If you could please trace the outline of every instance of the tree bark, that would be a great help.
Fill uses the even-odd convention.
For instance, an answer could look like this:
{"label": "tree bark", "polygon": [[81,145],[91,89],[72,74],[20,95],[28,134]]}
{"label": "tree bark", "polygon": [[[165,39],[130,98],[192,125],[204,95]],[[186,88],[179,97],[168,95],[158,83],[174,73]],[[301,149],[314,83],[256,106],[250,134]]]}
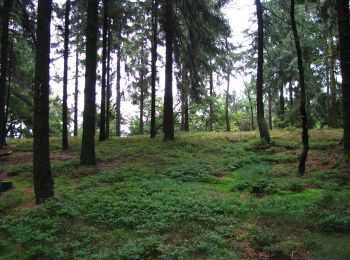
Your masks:
{"label": "tree bark", "polygon": [[108,36],[107,55],[107,80],[106,99],[107,97],[106,104],[106,139],[108,139],[110,135],[110,128],[111,108],[111,98],[112,94],[111,87],[110,81],[111,83],[111,74],[110,76],[111,68],[111,52],[112,36],[112,32],[110,28],[110,19],[108,16]]}
{"label": "tree bark", "polygon": [[230,129],[230,125],[229,108],[229,93],[230,79],[230,75],[231,74],[227,73],[227,85],[225,101],[225,117],[226,127],[226,131],[228,132],[232,131]]}
{"label": "tree bark", "polygon": [[331,19],[328,20],[330,20],[329,24],[327,41],[328,47],[328,64],[329,82],[330,91],[329,104],[330,105],[329,110],[329,121],[328,123],[331,128],[336,128],[337,109],[336,98],[336,82],[334,70],[335,65],[334,67],[335,60],[334,56],[333,39],[333,32]]}
{"label": "tree bark", "polygon": [[[78,47],[75,48],[77,48],[76,51],[75,70],[75,82],[74,101],[74,135],[75,137],[78,136],[78,101],[79,91],[78,87],[79,79],[79,54]],[[77,43],[78,45],[78,42]]]}
{"label": "tree bark", "polygon": [[280,87],[279,89],[280,95],[279,99],[280,103],[280,118],[281,122],[280,123],[280,127],[284,128],[285,112],[285,105],[284,90],[284,86],[283,82],[280,82]]}
{"label": "tree bark", "polygon": [[107,48],[108,16],[108,0],[103,0],[103,39],[102,46],[103,44],[102,51],[102,74],[101,95],[101,101],[100,122],[99,141],[102,141],[106,140],[106,76],[107,68],[106,70],[107,56]]}
{"label": "tree bark", "polygon": [[271,131],[273,127],[272,120],[272,91],[272,87],[270,84],[268,91],[268,115],[269,113],[268,124],[269,128]]}
{"label": "tree bark", "polygon": [[183,66],[181,72],[181,85],[180,89],[181,93],[181,131],[188,132],[189,130],[189,116],[188,112],[189,112],[188,102],[188,98],[189,94],[188,95],[189,86],[187,86],[187,81],[188,83],[187,76],[188,74],[185,66]]}
{"label": "tree bark", "polygon": [[12,0],[4,0],[2,10],[2,23],[1,52],[1,57],[0,80],[0,149],[4,146],[6,142],[6,132],[3,126],[6,125],[5,118],[5,103],[7,74],[8,52],[8,42],[9,20],[10,12],[13,2]]}
{"label": "tree bark", "polygon": [[46,199],[54,196],[54,182],[51,174],[50,165],[49,138],[49,81],[50,75],[49,71],[50,59],[50,29],[52,6],[52,0],[38,0],[38,13],[36,35],[37,35],[36,50],[34,97],[34,121],[33,164],[33,178],[35,195],[37,204],[43,203]]}
{"label": "tree bark", "polygon": [[289,107],[291,123],[292,127],[294,124],[294,116],[293,112],[294,104],[294,95],[293,90],[292,79],[290,79],[289,84]]}
{"label": "tree bark", "polygon": [[[12,39],[10,51],[9,70],[8,81],[8,85],[6,97],[6,103],[5,118],[4,125],[3,125],[5,136],[6,137],[8,132],[7,129],[7,124],[9,116],[10,101],[11,93],[12,74],[13,60],[13,55],[14,39]],[[5,145],[6,143],[6,138],[5,140]]]}
{"label": "tree bark", "polygon": [[173,109],[173,102],[172,83],[173,61],[173,37],[174,39],[173,30],[173,5],[172,0],[166,0],[165,5],[165,29],[166,51],[165,78],[165,82],[164,105],[164,115],[163,124],[164,140],[174,140],[174,132]]}
{"label": "tree bark", "polygon": [[295,46],[297,54],[298,62],[299,79],[300,93],[300,112],[302,124],[302,138],[303,150],[299,160],[298,172],[300,176],[303,176],[305,172],[305,165],[308,153],[309,147],[308,124],[308,117],[306,109],[306,92],[305,79],[303,62],[302,57],[302,52],[300,44],[300,41],[296,25],[295,16],[295,1],[291,0],[291,6],[290,13],[292,29],[294,38]]}
{"label": "tree bark", "polygon": [[144,100],[145,92],[144,94],[145,88],[144,79],[145,75],[144,70],[144,62],[145,64],[144,57],[144,43],[143,41],[141,48],[141,59],[140,78],[139,86],[140,88],[140,95],[139,118],[139,134],[142,135],[144,134]]}
{"label": "tree bark", "polygon": [[85,85],[84,101],[83,124],[83,131],[81,152],[80,159],[80,164],[89,166],[96,165],[95,146],[95,133],[96,111],[95,97],[96,77],[97,55],[97,44],[98,22],[98,0],[88,0],[87,20],[86,41],[86,62]]}
{"label": "tree bark", "polygon": [[118,46],[117,55],[117,73],[116,78],[117,76],[116,85],[116,136],[119,137],[121,136],[121,54],[120,45]]}
{"label": "tree bark", "polygon": [[338,24],[339,35],[340,55],[340,60],[342,80],[343,109],[343,119],[344,133],[343,138],[344,152],[344,156],[346,160],[350,160],[350,47],[350,31],[349,8],[349,0],[337,0]]}
{"label": "tree bark", "polygon": [[151,65],[151,124],[150,137],[153,138],[155,137],[157,133],[156,118],[156,85],[157,69],[156,65],[157,59],[157,51],[158,29],[158,19],[157,14],[158,4],[158,0],[153,0],[152,13],[152,37],[151,58],[152,58]]}
{"label": "tree bark", "polygon": [[70,0],[66,0],[65,21],[64,42],[64,66],[63,87],[63,94],[62,101],[63,99],[62,116],[62,149],[63,151],[68,150],[69,146],[68,141],[68,113],[67,100],[68,94],[67,96],[68,74],[68,68],[69,46],[69,40],[70,32],[69,28],[70,24],[70,10],[71,4]]}
{"label": "tree bark", "polygon": [[264,35],[263,28],[263,17],[262,8],[260,0],[255,0],[257,12],[258,28],[258,56],[257,79],[256,85],[257,111],[257,120],[259,128],[260,138],[264,141],[268,143],[270,142],[270,137],[268,128],[264,116],[263,92],[263,65],[264,61],[263,54]]}
{"label": "tree bark", "polygon": [[213,100],[213,73],[211,69],[210,74],[209,83],[210,87],[209,94],[210,94],[209,105],[209,131],[213,131]]}

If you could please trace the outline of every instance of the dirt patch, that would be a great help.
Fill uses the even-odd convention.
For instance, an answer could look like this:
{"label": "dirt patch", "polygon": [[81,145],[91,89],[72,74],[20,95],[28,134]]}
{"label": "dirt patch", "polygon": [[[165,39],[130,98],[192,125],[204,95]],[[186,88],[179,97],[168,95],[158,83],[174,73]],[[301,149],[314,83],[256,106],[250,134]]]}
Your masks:
{"label": "dirt patch", "polygon": [[7,160],[4,163],[5,166],[10,165],[14,165],[26,163],[32,161],[33,155],[32,157],[32,152],[16,152],[12,154],[11,154]]}
{"label": "dirt patch", "polygon": [[31,200],[26,202],[19,206],[19,208],[34,208],[36,206],[35,199],[33,199]]}
{"label": "dirt patch", "polygon": [[25,195],[34,194],[34,188],[30,187],[32,188],[28,188],[22,192],[22,195]]}
{"label": "dirt patch", "polygon": [[77,154],[68,152],[57,151],[53,151],[52,153],[51,151],[50,157],[52,161],[61,161],[74,160],[74,159],[76,160],[80,157]]}

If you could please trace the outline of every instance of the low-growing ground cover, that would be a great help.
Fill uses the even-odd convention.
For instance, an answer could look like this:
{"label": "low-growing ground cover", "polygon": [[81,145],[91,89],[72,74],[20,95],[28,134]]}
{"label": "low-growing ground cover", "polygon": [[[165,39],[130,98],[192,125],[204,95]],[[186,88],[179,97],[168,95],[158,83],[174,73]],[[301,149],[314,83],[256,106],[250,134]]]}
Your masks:
{"label": "low-growing ground cover", "polygon": [[227,259],[350,259],[350,250],[347,246],[350,241],[350,172],[341,161],[341,149],[338,145],[342,131],[332,130],[311,130],[311,147],[305,177],[297,178],[296,173],[300,143],[298,131],[272,131],[273,143],[261,144],[255,132],[224,133],[203,133],[183,134],[177,137],[175,142],[163,142],[161,138],[151,140],[147,137],[113,138],[97,145],[98,166],[94,168],[79,167],[80,138],[70,138],[70,151],[60,152],[60,139],[51,139],[52,172],[55,178],[55,197],[44,205],[35,207],[33,199],[31,155],[32,144],[30,140],[18,140],[10,142],[11,156],[1,163],[0,174],[2,181],[13,181],[14,189],[0,194],[0,259],[46,259],[50,258],[59,259]]}

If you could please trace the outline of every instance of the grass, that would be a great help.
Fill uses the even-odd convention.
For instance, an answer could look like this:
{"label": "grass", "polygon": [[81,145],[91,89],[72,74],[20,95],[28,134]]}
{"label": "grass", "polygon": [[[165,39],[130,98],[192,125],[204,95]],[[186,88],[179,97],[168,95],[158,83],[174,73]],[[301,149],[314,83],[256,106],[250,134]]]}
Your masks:
{"label": "grass", "polygon": [[[31,154],[31,140],[15,140],[9,143],[14,155],[0,169],[12,176],[5,179],[14,182],[14,189],[0,195],[0,259],[52,258],[59,259],[215,259],[258,258],[286,259],[290,258],[345,259],[349,256],[349,249],[345,245],[350,238],[350,197],[349,174],[340,159],[341,151],[337,144],[342,132],[335,130],[311,130],[311,147],[307,172],[304,178],[295,177],[300,144],[298,131],[272,131],[273,142],[269,145],[260,143],[257,134],[252,132],[234,133],[191,133],[178,136],[175,142],[163,142],[160,137],[153,140],[145,137],[113,138],[97,145],[98,168],[79,167],[80,138],[70,138],[71,149],[65,153],[59,152],[60,138],[51,139],[52,171],[55,181],[55,197],[42,206],[34,207],[33,202]],[[322,247],[322,243],[327,243],[327,247]]]}

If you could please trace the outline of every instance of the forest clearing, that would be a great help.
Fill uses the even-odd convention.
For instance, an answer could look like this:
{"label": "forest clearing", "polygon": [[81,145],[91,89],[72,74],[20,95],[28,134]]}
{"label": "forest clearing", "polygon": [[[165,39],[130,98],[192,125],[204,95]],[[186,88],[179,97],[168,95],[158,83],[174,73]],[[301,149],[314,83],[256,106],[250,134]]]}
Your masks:
{"label": "forest clearing", "polygon": [[350,0],[22,0],[0,0],[0,259],[308,259],[350,259]]}
{"label": "forest clearing", "polygon": [[262,145],[256,132],[236,133],[201,133],[180,135],[174,143],[163,142],[160,138],[152,139],[144,137],[113,138],[105,142],[97,144],[96,151],[98,166],[93,168],[79,166],[80,138],[71,138],[72,148],[65,152],[60,151],[60,138],[51,139],[52,169],[55,186],[55,198],[43,206],[36,207],[32,181],[32,141],[11,141],[10,146],[14,153],[2,161],[1,174],[2,181],[12,181],[15,188],[0,195],[0,259],[22,259],[26,258],[45,259],[59,258],[68,259],[90,258],[95,259],[258,259],[349,259],[350,228],[350,172],[339,161],[342,152],[339,143],[341,132],[337,130],[311,130],[309,160],[306,174],[301,178],[297,176],[300,131],[277,130],[270,132],[274,142]]}

